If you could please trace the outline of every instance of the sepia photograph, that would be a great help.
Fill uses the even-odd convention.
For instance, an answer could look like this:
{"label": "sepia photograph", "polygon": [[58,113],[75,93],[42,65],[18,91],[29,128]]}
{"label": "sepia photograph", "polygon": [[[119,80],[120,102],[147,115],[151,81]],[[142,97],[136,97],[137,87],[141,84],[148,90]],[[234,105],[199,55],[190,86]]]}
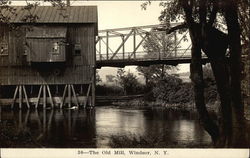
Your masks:
{"label": "sepia photograph", "polygon": [[[169,156],[167,149],[242,149],[245,154],[249,153],[250,143],[250,87],[249,16],[250,4],[249,0],[162,0],[112,1],[76,0],[0,0],[0,148],[9,149],[66,149],[77,149],[75,156],[105,156],[110,155],[132,157],[148,157]],[[111,150],[120,148],[125,150]]]}

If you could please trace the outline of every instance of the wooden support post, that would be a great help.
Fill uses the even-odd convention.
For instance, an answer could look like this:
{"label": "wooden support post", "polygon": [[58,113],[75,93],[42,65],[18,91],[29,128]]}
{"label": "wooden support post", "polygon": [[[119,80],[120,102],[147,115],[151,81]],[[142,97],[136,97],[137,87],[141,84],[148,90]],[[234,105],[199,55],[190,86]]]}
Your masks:
{"label": "wooden support post", "polygon": [[14,93],[12,104],[11,107],[13,110],[15,103],[18,91],[18,87],[19,88],[17,85]]}
{"label": "wooden support post", "polygon": [[94,66],[93,68],[93,73],[92,80],[92,84],[91,88],[92,86],[91,92],[92,90],[92,97],[91,100],[92,98],[91,105],[91,106],[95,106],[95,97],[96,99],[95,94],[96,79],[96,70]]}
{"label": "wooden support post", "polygon": [[71,96],[71,85],[68,85],[68,108],[71,108],[72,99]]}
{"label": "wooden support post", "polygon": [[60,106],[61,110],[64,104],[66,93],[68,85],[65,85],[63,94]]}
{"label": "wooden support post", "polygon": [[25,86],[24,85],[22,86],[25,98],[28,110],[29,108],[30,110],[30,106],[27,94]]}
{"label": "wooden support post", "polygon": [[46,109],[46,98],[47,100],[46,95],[46,87],[47,86],[43,85],[43,108]]}
{"label": "wooden support post", "polygon": [[52,108],[54,108],[54,105],[53,100],[49,86],[50,85],[46,85],[49,96]]}
{"label": "wooden support post", "polygon": [[72,88],[73,95],[75,99],[75,102],[78,108],[79,108],[79,104],[78,99],[76,95],[76,93],[73,85],[71,85],[71,90]]}
{"label": "wooden support post", "polygon": [[42,84],[39,89],[37,100],[35,107],[37,110],[39,103],[40,99],[42,90]]}
{"label": "wooden support post", "polygon": [[86,99],[84,105],[84,109],[87,105],[87,104],[89,96],[91,85],[92,84],[89,84],[86,96]]}
{"label": "wooden support post", "polygon": [[19,109],[23,108],[22,107],[22,86],[21,85],[17,87],[19,87]]}

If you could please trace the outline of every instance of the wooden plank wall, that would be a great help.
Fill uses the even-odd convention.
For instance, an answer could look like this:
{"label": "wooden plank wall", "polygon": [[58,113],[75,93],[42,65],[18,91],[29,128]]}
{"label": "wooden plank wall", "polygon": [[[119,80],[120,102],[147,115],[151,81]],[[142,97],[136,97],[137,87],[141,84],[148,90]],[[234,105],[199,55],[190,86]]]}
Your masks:
{"label": "wooden plank wall", "polygon": [[[66,65],[62,73],[58,75],[55,75],[54,71],[49,71],[50,67],[47,72],[40,72],[35,68],[29,65],[26,55],[24,55],[24,51],[25,33],[19,32],[20,35],[16,36],[16,32],[11,32],[9,37],[7,36],[9,43],[9,56],[0,56],[0,85],[10,85],[25,84],[29,85],[46,84],[87,84],[92,83],[92,76],[94,71],[95,61],[95,43],[94,28],[94,24],[78,25],[72,25],[74,24],[68,26],[69,45],[66,60],[67,60]],[[81,43],[81,56],[74,56],[74,43]]]}

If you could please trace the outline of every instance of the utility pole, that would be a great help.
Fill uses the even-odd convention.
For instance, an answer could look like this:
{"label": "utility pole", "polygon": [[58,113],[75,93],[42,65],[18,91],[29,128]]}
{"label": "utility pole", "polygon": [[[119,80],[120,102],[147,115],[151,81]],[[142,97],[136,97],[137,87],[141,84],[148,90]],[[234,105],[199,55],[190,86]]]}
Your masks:
{"label": "utility pole", "polygon": [[70,6],[70,0],[67,0],[66,2],[66,6]]}

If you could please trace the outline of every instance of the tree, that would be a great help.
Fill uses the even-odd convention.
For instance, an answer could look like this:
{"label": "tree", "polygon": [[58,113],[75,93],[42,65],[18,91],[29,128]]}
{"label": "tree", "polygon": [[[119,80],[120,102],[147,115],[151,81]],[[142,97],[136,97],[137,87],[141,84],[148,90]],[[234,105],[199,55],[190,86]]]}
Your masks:
{"label": "tree", "polygon": [[141,86],[139,85],[141,85],[138,81],[136,77],[133,73],[128,72],[127,75],[124,70],[125,69],[120,68],[119,70],[118,68],[117,75],[117,80],[119,84],[123,87],[125,95],[135,94],[139,90]]}
{"label": "tree", "polygon": [[[195,99],[195,103],[204,127],[209,134],[216,145],[222,147],[238,147],[247,146],[244,143],[246,140],[244,128],[244,107],[242,103],[240,82],[241,48],[240,28],[238,15],[239,7],[236,0],[219,1],[211,0],[172,0],[174,1],[162,2],[159,4],[164,7],[160,17],[163,22],[168,24],[172,21],[176,21],[184,19],[184,23],[174,28],[165,31],[168,33],[177,29],[188,28],[192,44],[192,61],[190,67],[191,77],[194,87]],[[208,57],[210,59],[217,86],[218,93],[220,97],[221,105],[221,120],[219,126],[211,118],[207,110],[204,99],[204,83],[201,59],[201,51],[203,51]],[[221,31],[219,26],[219,22],[223,22],[227,28],[227,34]],[[226,51],[229,45],[229,51],[230,59],[228,64],[226,56]]]}
{"label": "tree", "polygon": [[[144,43],[143,47],[147,54],[146,53],[145,58],[156,58],[154,57],[162,58],[171,56],[175,47],[179,47],[174,44],[174,37],[171,33],[171,35],[167,35],[163,32],[159,32],[154,34],[156,36],[149,36]],[[172,66],[167,65],[163,64],[159,64],[157,65],[151,65],[147,67],[139,66],[137,68],[138,72],[142,75],[143,75],[146,81],[146,85],[155,82],[168,76],[167,70],[170,70],[175,68]]]}

